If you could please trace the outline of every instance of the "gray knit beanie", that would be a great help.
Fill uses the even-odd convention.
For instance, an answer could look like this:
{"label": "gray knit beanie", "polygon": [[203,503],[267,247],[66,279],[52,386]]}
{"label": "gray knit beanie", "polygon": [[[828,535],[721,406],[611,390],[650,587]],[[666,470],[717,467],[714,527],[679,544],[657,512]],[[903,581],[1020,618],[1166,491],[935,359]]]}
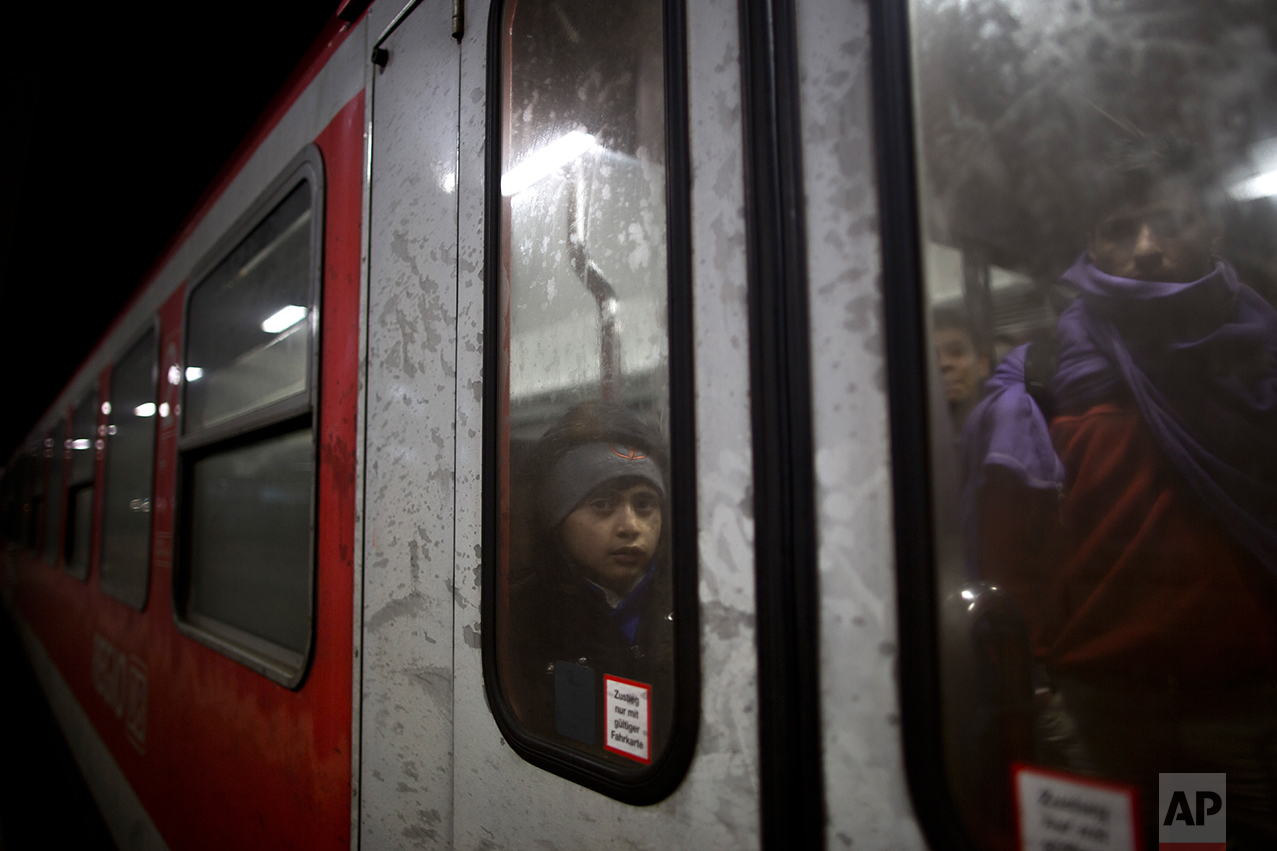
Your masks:
{"label": "gray knit beanie", "polygon": [[549,529],[555,528],[592,491],[602,483],[619,478],[638,478],[648,481],[665,499],[665,487],[660,470],[651,458],[642,450],[617,443],[598,442],[577,447],[567,452],[556,461],[546,476],[538,509],[541,519]]}

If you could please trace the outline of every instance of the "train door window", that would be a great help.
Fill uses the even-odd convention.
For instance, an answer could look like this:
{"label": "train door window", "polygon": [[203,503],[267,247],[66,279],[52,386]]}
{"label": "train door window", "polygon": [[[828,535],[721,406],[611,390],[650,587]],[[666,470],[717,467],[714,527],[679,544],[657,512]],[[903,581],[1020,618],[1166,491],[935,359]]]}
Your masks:
{"label": "train door window", "polygon": [[157,414],[157,333],[152,327],[127,351],[111,371],[109,401],[105,407],[108,416],[103,505],[103,522],[99,576],[100,586],[105,593],[139,610],[145,605],[149,575],[152,487]]}
{"label": "train door window", "polygon": [[174,590],[179,622],[186,632],[290,688],[300,683],[311,644],[313,602],[316,372],[322,205],[322,165],[317,151],[308,148],[211,258],[191,291],[187,307],[180,439],[182,498],[179,550],[180,568]]}
{"label": "train door window", "polygon": [[498,720],[518,751],[532,761],[626,801],[667,793],[686,767],[667,768],[676,745],[688,750],[695,725],[679,715],[694,704],[696,635],[683,632],[695,597],[693,497],[681,445],[670,439],[690,414],[671,405],[671,347],[687,343],[669,324],[683,256],[670,260],[670,203],[685,203],[669,172],[680,153],[667,150],[667,35],[660,2],[522,2],[493,10],[500,28],[499,101],[490,111],[490,132],[502,142],[489,171],[489,269],[494,271],[489,306],[491,384],[488,405],[491,428],[488,530],[496,558],[485,585],[486,657]]}
{"label": "train door window", "polygon": [[1222,8],[1181,0],[1030,5],[1010,0],[928,0],[911,4],[916,183],[923,256],[901,261],[924,273],[915,327],[928,329],[915,379],[930,387],[932,481],[897,484],[902,491],[931,492],[935,561],[929,566],[938,610],[939,723],[946,765],[935,786],[980,848],[1135,847],[1141,834],[1147,842],[1227,842],[1230,848],[1277,848],[1277,309],[1277,41],[1269,4],[1239,2]]}
{"label": "train door window", "polygon": [[97,432],[97,392],[90,392],[74,407],[71,423],[71,434],[66,443],[69,454],[67,486],[67,514],[64,547],[65,566],[68,573],[82,580],[88,576],[93,523],[94,488],[97,450],[102,447]]}
{"label": "train door window", "polygon": [[51,565],[58,565],[61,539],[64,471],[66,466],[66,456],[70,451],[66,434],[66,420],[59,420],[46,435],[44,442],[44,453],[47,466],[47,482],[45,490],[45,508],[42,519],[41,544],[44,561]]}

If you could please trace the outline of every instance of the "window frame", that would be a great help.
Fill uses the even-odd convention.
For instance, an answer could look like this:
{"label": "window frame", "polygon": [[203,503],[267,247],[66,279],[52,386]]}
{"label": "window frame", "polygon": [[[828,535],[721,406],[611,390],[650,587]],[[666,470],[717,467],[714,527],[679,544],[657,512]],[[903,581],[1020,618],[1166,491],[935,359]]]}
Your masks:
{"label": "window frame", "polygon": [[648,766],[623,770],[525,731],[510,708],[499,674],[496,633],[500,498],[501,440],[502,385],[498,380],[501,352],[501,316],[504,201],[499,188],[504,144],[503,103],[507,82],[504,67],[505,22],[512,0],[496,0],[490,5],[487,38],[487,83],[484,209],[484,282],[483,491],[481,621],[483,677],[488,706],[504,739],[519,756],[538,767],[629,805],[649,805],[664,799],[680,785],[691,763],[697,738],[701,694],[699,621],[695,405],[690,218],[690,150],[686,76],[685,13],[683,0],[662,0],[665,131],[666,268],[669,389],[669,434],[671,551],[674,622],[674,713],[670,736],[664,752]]}
{"label": "window frame", "polygon": [[[99,588],[105,595],[138,612],[145,611],[149,598],[154,539],[155,499],[155,479],[160,417],[157,410],[153,420],[151,435],[151,493],[152,507],[149,516],[146,547],[144,589],[140,602],[136,605],[120,596],[108,580],[102,568],[107,528],[106,500],[109,494],[109,484],[110,458],[112,450],[108,413],[108,432],[102,437],[105,441],[103,470],[101,479],[102,497],[102,521],[98,536],[99,556],[98,560]],[[155,315],[148,324],[138,332],[122,347],[121,354],[112,362],[108,390],[109,396],[114,383],[115,371],[122,359],[150,333],[154,334],[152,361],[154,380],[154,401],[158,409],[162,379],[160,374],[162,331],[159,315]]]}
{"label": "window frame", "polygon": [[[300,688],[313,654],[315,642],[319,452],[320,328],[324,258],[325,190],[323,158],[317,146],[312,143],[302,149],[192,269],[183,297],[181,354],[176,366],[181,370],[176,417],[176,468],[173,578],[170,599],[174,624],[179,632],[287,688]],[[310,505],[308,526],[307,625],[305,648],[301,653],[190,609],[191,566],[190,554],[193,501],[191,468],[198,460],[251,445],[308,427],[311,433]],[[232,252],[304,181],[311,186],[311,200],[308,321],[307,390],[187,434],[184,408],[186,395],[185,364],[190,337],[190,305],[194,293]]]}

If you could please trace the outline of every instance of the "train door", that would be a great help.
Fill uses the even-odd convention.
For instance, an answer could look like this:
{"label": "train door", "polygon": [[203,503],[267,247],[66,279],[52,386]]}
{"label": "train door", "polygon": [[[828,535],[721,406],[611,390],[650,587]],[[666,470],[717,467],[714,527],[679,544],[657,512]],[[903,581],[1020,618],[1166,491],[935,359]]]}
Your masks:
{"label": "train door", "polygon": [[383,62],[372,66],[372,149],[369,274],[367,305],[367,362],[362,643],[360,844],[366,848],[449,847],[452,830],[454,502],[457,307],[458,50],[447,25],[452,3],[428,0],[394,28],[381,45]]}
{"label": "train door", "polygon": [[825,803],[823,837],[809,837],[830,850],[857,847],[924,848],[904,775],[902,756],[892,472],[887,376],[887,346],[894,336],[883,316],[883,291],[894,283],[882,278],[874,78],[871,69],[871,4],[838,0],[799,0],[792,5],[788,78],[779,74],[781,122],[795,130],[798,146],[783,155],[801,163],[801,175],[791,181],[802,190],[791,204],[802,227],[792,249],[803,258],[794,290],[805,294],[806,335],[790,344],[792,358],[810,357],[810,398],[791,402],[800,413],[809,404],[813,503],[810,514],[818,592],[812,595],[821,720],[819,748]]}
{"label": "train door", "polygon": [[[703,846],[747,848],[760,844],[749,364],[738,10],[734,4],[622,3],[471,3],[458,45],[452,4],[426,0],[395,24],[374,52],[368,320],[360,834],[364,847]],[[616,504],[646,530],[592,561],[565,531],[539,550],[536,536]],[[588,439],[544,449],[581,422]],[[574,616],[570,601],[582,602],[596,620]]]}
{"label": "train door", "polygon": [[894,509],[904,753],[918,818],[934,847],[1029,848],[1273,847],[1277,842],[1277,532],[1273,389],[1277,384],[1276,179],[1272,5],[1240,2],[1223,15],[1192,2],[1058,4],[942,1],[876,4],[873,35]]}

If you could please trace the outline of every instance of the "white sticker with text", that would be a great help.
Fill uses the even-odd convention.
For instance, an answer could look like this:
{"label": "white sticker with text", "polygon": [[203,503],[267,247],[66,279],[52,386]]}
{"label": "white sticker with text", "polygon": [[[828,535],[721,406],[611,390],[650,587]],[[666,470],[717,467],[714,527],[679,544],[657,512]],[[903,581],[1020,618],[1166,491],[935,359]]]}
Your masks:
{"label": "white sticker with text", "polygon": [[1019,764],[1014,771],[1022,851],[1050,851],[1054,849],[1073,849],[1077,851],[1136,851],[1135,792],[1131,787]]}
{"label": "white sticker with text", "polygon": [[606,749],[646,764],[650,764],[650,685],[609,675],[604,675],[605,694],[604,709],[605,722],[604,741]]}

